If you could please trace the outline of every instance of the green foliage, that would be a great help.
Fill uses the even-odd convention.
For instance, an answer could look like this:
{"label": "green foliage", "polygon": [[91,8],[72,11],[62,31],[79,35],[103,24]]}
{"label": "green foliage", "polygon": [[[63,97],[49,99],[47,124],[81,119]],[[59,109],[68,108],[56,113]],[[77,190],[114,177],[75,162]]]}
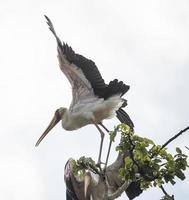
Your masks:
{"label": "green foliage", "polygon": [[115,137],[116,137],[118,131],[120,131],[120,125],[119,125],[115,127],[114,126],[114,130],[109,132],[110,140],[110,141],[114,142],[115,141]]}
{"label": "green foliage", "polygon": [[[119,132],[121,133],[121,141],[119,145],[118,145],[116,149],[121,152],[127,152],[127,156],[125,159],[125,165],[120,170],[120,175],[123,180],[132,181],[140,181],[140,185],[143,190],[147,189],[150,187],[161,187],[165,183],[170,183],[174,185],[176,181],[175,180],[176,177],[184,181],[185,177],[184,172],[188,166],[187,161],[187,156],[182,153],[181,149],[177,147],[175,156],[169,153],[166,148],[162,148],[161,145],[156,145],[152,140],[135,135],[133,131],[125,124],[121,124],[114,129],[114,136]],[[166,200],[173,198],[167,195],[163,197]]]}
{"label": "green foliage", "polygon": [[82,180],[84,178],[86,170],[90,170],[94,172],[95,173],[99,173],[99,171],[96,165],[94,160],[91,159],[93,158],[88,157],[90,158],[87,158],[83,156],[78,160],[73,160],[72,167],[73,165],[73,172],[75,176],[79,176]]}
{"label": "green foliage", "polygon": [[[132,182],[139,182],[142,190],[145,190],[151,187],[159,187],[163,192],[165,196],[162,197],[161,200],[174,200],[174,196],[171,196],[167,194],[162,185],[166,183],[171,183],[173,186],[176,182],[176,178],[183,180],[185,179],[184,171],[188,168],[187,159],[187,155],[183,154],[182,150],[178,147],[176,147],[176,151],[174,155],[169,153],[165,147],[166,145],[163,146],[155,144],[153,141],[147,138],[136,135],[130,127],[125,124],[121,124],[116,127],[110,133],[110,141],[114,141],[117,134],[120,133],[121,137],[120,144],[116,148],[116,150],[126,155],[124,159],[124,166],[120,169],[119,174],[123,181]],[[97,174],[102,175],[102,169],[96,166],[95,161],[90,158],[87,158],[83,156],[77,161],[73,160],[73,171],[75,175],[83,179],[87,170],[92,171]]]}
{"label": "green foliage", "polygon": [[174,196],[173,196],[166,195],[162,197],[161,200],[174,200]]}

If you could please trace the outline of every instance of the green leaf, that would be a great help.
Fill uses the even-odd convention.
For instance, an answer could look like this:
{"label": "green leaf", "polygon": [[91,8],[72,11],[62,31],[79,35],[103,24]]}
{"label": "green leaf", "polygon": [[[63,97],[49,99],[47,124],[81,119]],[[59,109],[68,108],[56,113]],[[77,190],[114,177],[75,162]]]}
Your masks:
{"label": "green leaf", "polygon": [[130,157],[126,157],[125,160],[125,165],[126,167],[130,167],[133,163],[132,159]]}
{"label": "green leaf", "polygon": [[110,134],[110,141],[114,142],[115,140],[115,136],[116,138],[117,132],[115,131],[110,131],[109,136]]}
{"label": "green leaf", "polygon": [[176,175],[179,179],[184,180],[186,178],[184,174],[181,170],[177,170],[175,174],[176,174]]}
{"label": "green leaf", "polygon": [[153,162],[157,164],[162,162],[162,159],[155,158],[153,161],[155,161]]}
{"label": "green leaf", "polygon": [[145,142],[149,144],[154,145],[154,143],[151,139],[147,138],[143,138]]}
{"label": "green leaf", "polygon": [[166,195],[162,197],[161,200],[174,200],[174,196],[173,196]]}
{"label": "green leaf", "polygon": [[178,154],[182,154],[182,152],[180,148],[178,147],[176,147],[176,151]]}

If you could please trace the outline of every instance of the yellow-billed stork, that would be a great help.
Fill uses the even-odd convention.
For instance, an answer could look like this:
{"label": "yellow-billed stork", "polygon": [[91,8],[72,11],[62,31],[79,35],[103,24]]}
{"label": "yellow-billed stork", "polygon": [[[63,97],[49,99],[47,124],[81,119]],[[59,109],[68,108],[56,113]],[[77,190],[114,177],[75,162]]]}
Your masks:
{"label": "yellow-billed stork", "polygon": [[54,126],[62,119],[62,127],[66,130],[70,131],[78,129],[89,124],[94,124],[100,133],[101,137],[100,150],[98,160],[98,164],[102,163],[101,162],[101,157],[104,134],[102,130],[99,125],[100,125],[107,131],[106,127],[102,124],[102,120],[114,117],[116,115],[119,120],[123,123],[127,124],[132,128],[134,127],[133,123],[128,115],[122,108],[126,106],[128,102],[121,97],[129,90],[129,86],[120,81],[116,79],[112,81],[108,84],[105,83],[98,69],[93,61],[88,59],[81,55],[75,53],[70,46],[63,42],[63,44],[57,35],[50,19],[45,15],[49,28],[55,37],[57,42],[58,57],[60,69],[65,75],[69,81],[71,85],[72,89],[72,102],[69,109],[61,107],[55,111],[55,115],[47,128],[36,143],[37,147],[43,139]]}

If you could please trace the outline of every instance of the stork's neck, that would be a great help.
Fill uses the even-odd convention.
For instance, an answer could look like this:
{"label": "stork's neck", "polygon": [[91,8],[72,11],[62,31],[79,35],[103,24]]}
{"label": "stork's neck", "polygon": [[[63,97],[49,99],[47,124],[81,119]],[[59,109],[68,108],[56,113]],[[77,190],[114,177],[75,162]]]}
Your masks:
{"label": "stork's neck", "polygon": [[62,127],[67,130],[67,127],[70,121],[70,113],[68,109],[66,108],[64,108],[64,112],[62,116]]}
{"label": "stork's neck", "polygon": [[69,131],[78,129],[78,128],[82,127],[79,123],[79,116],[78,118],[76,114],[76,116],[70,113],[71,112],[67,109],[65,109],[64,114],[62,116],[62,126],[64,129]]}

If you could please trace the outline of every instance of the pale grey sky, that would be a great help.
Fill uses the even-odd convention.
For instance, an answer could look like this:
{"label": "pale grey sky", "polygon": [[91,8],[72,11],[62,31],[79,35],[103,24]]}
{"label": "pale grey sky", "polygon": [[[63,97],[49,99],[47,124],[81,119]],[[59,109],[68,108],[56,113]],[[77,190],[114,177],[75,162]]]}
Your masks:
{"label": "pale grey sky", "polygon": [[[128,103],[127,111],[133,119],[138,134],[148,137],[161,144],[181,129],[189,125],[189,79],[189,2],[185,0],[135,0],[131,1],[125,0],[101,0],[57,0],[51,1],[45,0],[19,0],[15,1],[7,0],[0,0],[0,22],[1,26],[0,39],[0,81],[1,101],[0,108],[1,112],[0,141],[0,199],[7,200],[65,200],[65,188],[63,178],[63,168],[69,157],[78,158],[82,155],[91,156],[97,160],[100,136],[92,125],[70,133],[63,130],[59,124],[37,149],[33,146],[50,121],[55,110],[61,106],[69,106],[71,99],[71,92],[69,83],[59,69],[57,60],[56,43],[45,22],[43,15],[48,15],[53,22],[60,38],[72,46],[75,51],[95,61],[106,82],[116,78],[123,81],[131,86],[130,90],[126,96]],[[187,178],[184,182],[179,181],[175,187],[169,186],[167,191],[174,194],[176,199],[188,200],[189,172]],[[154,189],[146,192],[136,199],[145,200],[159,200],[162,194],[159,190]],[[177,145],[183,148],[188,145],[189,133],[186,133],[170,145],[171,152]],[[115,119],[104,122],[110,130],[118,121]],[[111,162],[116,156],[112,154]],[[120,200],[127,199],[123,195]]]}

